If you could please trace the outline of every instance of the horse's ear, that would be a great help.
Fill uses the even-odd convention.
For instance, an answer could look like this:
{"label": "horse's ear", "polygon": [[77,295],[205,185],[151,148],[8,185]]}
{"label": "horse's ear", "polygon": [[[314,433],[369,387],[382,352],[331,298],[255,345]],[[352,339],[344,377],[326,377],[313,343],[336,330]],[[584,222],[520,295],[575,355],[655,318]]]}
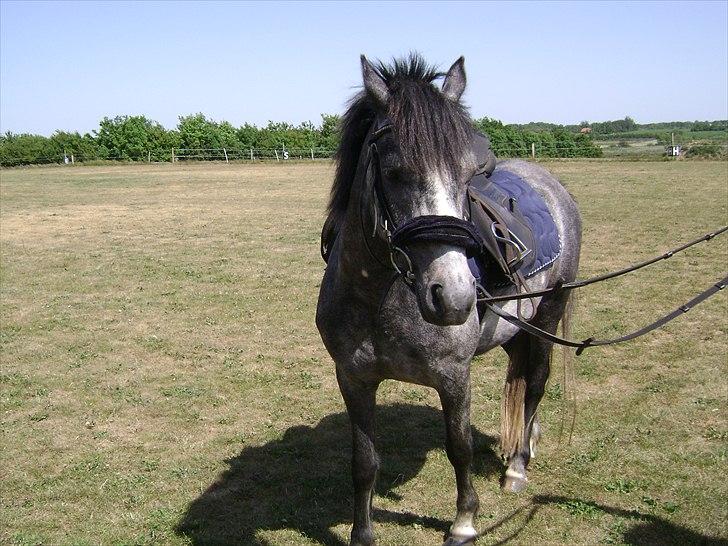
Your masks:
{"label": "horse's ear", "polygon": [[461,56],[449,69],[446,75],[442,86],[442,90],[445,96],[452,100],[457,102],[464,92],[466,85],[466,76],[464,68],[464,57]]}
{"label": "horse's ear", "polygon": [[362,75],[365,88],[369,95],[382,107],[386,106],[389,96],[389,92],[386,83],[371,63],[367,60],[365,56],[361,54]]}

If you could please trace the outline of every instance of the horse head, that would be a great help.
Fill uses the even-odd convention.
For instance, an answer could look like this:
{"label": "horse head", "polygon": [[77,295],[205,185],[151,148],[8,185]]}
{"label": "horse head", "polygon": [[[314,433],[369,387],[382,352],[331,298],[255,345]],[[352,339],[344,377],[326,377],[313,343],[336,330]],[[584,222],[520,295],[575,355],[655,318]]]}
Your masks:
{"label": "horse head", "polygon": [[475,280],[468,266],[466,252],[476,241],[466,217],[466,185],[478,167],[472,147],[472,128],[466,111],[460,102],[466,83],[463,57],[459,58],[445,75],[440,89],[432,82],[442,75],[415,57],[408,63],[374,66],[362,55],[362,72],[365,91],[376,113],[368,141],[369,167],[367,171],[376,217],[388,240],[392,263],[415,293],[421,314],[428,322],[443,326],[463,324],[471,314],[476,300]]}

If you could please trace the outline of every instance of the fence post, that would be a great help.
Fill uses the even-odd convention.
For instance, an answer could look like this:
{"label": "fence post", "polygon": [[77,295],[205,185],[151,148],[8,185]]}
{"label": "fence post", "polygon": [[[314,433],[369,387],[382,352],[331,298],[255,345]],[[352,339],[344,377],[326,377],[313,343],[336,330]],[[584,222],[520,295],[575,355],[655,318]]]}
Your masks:
{"label": "fence post", "polygon": [[148,163],[151,163],[151,152],[152,151],[148,150]]}
{"label": "fence post", "polygon": [[227,164],[228,163],[229,163],[228,157],[226,149],[227,148],[223,148],[225,159]]}
{"label": "fence post", "polygon": [[278,154],[277,149],[274,150],[277,161],[280,161]]}
{"label": "fence post", "polygon": [[314,155],[312,147],[310,150],[311,156],[311,160],[314,160]]}
{"label": "fence post", "polygon": [[175,159],[174,148],[172,148],[171,158],[171,162],[174,163],[175,161]]}
{"label": "fence post", "polygon": [[75,162],[74,155],[75,154],[71,153],[71,163],[74,164]]}
{"label": "fence post", "polygon": [[255,160],[254,159],[253,149],[254,148],[250,147],[250,158],[251,162]]}
{"label": "fence post", "polygon": [[532,143],[531,146],[531,156],[534,160],[536,156],[535,153],[535,143]]}

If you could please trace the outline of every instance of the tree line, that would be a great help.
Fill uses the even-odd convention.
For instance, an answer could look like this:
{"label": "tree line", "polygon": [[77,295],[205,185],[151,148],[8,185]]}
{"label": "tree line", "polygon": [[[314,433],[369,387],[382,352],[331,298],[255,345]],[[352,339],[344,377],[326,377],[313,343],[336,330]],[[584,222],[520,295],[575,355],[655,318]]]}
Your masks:
{"label": "tree line", "polygon": [[[176,128],[170,130],[144,116],[119,116],[102,119],[97,130],[82,135],[77,132],[56,131],[49,137],[39,135],[6,133],[0,136],[0,166],[64,162],[71,158],[75,161],[110,160],[133,161],[170,161],[176,152],[178,158],[203,157],[195,151],[238,152],[233,157],[246,157],[249,150],[280,150],[299,151],[307,157],[330,157],[339,144],[339,116],[323,114],[319,126],[307,121],[296,126],[285,122],[270,122],[262,128],[247,123],[237,128],[227,121],[217,122],[200,113],[180,117]],[[503,157],[529,157],[534,146],[538,157],[601,157],[601,149],[593,143],[590,136],[570,131],[559,125],[544,131],[532,131],[487,118],[480,118],[473,121],[475,128],[489,135],[496,155]]]}
{"label": "tree line", "polygon": [[538,132],[562,129],[571,132],[578,132],[584,128],[589,128],[592,134],[601,136],[606,135],[617,135],[621,133],[658,130],[667,131],[688,131],[692,132],[705,131],[728,131],[728,120],[702,121],[698,120],[692,121],[679,121],[638,124],[629,115],[623,119],[599,122],[582,121],[578,124],[570,125],[562,125],[544,122],[533,122],[525,124],[515,124],[511,126],[520,130]]}

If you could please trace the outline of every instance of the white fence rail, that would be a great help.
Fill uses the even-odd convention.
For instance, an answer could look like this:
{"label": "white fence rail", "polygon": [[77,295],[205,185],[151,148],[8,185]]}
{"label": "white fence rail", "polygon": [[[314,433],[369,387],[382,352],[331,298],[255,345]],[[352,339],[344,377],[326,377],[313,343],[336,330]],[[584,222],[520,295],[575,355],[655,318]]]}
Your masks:
{"label": "white fence rail", "polygon": [[[250,147],[233,149],[221,148],[207,149],[177,148],[166,150],[149,150],[121,155],[108,154],[104,155],[73,153],[69,153],[46,157],[33,156],[23,157],[0,157],[0,165],[8,167],[13,166],[35,164],[67,164],[104,161],[161,163],[168,162],[216,161],[222,162],[293,161],[311,161],[333,159],[335,150],[314,147],[304,148],[266,148]],[[498,158],[553,158],[588,157],[594,149],[570,145],[546,145],[531,144],[527,145],[494,146]],[[665,146],[661,145],[640,146],[634,145],[621,146],[612,144],[602,146],[603,157],[645,159],[666,157]],[[721,142],[718,146],[722,155],[728,154],[728,146]]]}
{"label": "white fence rail", "polygon": [[[242,162],[269,161],[312,161],[333,158],[336,150],[312,147],[306,148],[266,148],[251,147],[238,149],[218,148],[173,148],[166,151],[157,149],[119,155],[110,154],[88,155],[81,153],[69,153],[46,157],[31,156],[23,157],[1,158],[0,164],[7,166],[34,164],[64,163],[69,164],[99,161],[144,162],[155,163],[164,162],[204,161]],[[556,146],[542,147],[532,144],[524,146],[514,146],[496,149],[498,156],[503,158],[514,157],[573,157],[587,150],[572,146]]]}
{"label": "white fence rail", "polygon": [[158,150],[120,155],[110,154],[94,154],[72,153],[60,154],[53,156],[34,156],[2,158],[0,162],[3,166],[9,166],[29,164],[70,164],[99,161],[144,162],[154,163],[167,162],[196,161],[222,161],[226,162],[235,161],[291,161],[332,159],[334,155],[334,150],[319,148],[254,148],[230,149],[225,148],[205,149],[175,148],[166,151]]}

